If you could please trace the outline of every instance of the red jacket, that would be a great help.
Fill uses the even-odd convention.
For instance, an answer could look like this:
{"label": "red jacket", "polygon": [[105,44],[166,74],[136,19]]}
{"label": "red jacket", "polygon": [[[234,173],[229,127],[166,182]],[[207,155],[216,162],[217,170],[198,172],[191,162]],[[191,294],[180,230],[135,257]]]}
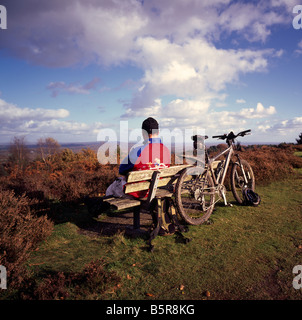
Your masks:
{"label": "red jacket", "polygon": [[[128,156],[122,162],[119,169],[119,173],[122,175],[126,175],[128,172],[133,171],[156,169],[162,168],[169,167],[171,163],[171,157],[170,150],[164,145],[162,143],[160,138],[151,138],[141,146],[136,147],[131,150]],[[148,190],[143,191],[129,193],[138,198],[142,198],[147,196]]]}

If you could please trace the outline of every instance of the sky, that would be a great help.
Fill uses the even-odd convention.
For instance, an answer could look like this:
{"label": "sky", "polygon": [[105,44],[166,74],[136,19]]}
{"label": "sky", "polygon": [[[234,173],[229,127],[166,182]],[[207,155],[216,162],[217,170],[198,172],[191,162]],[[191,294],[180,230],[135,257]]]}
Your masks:
{"label": "sky", "polygon": [[[61,143],[76,142],[96,142],[101,133],[113,129],[118,139],[128,139],[133,130],[140,129],[142,121],[150,115],[158,120],[161,129],[180,132],[201,128],[209,136],[251,129],[253,134],[242,139],[242,143],[247,142],[268,143],[295,142],[302,130],[302,13],[297,0],[234,1],[228,0],[29,0],[0,0],[0,4],[6,9],[6,28],[0,29],[0,143],[9,143],[16,136],[24,136],[29,143],[35,143],[40,138],[52,137]],[[2,27],[4,18],[2,9],[0,13]],[[129,131],[125,133],[125,122]]]}

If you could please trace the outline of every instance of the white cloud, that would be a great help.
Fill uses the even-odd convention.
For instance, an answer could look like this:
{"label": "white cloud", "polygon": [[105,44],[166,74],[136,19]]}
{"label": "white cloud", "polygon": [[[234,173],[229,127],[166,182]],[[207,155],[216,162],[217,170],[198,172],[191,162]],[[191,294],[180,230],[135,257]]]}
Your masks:
{"label": "white cloud", "polygon": [[247,102],[243,99],[238,99],[237,98],[236,103],[240,104],[244,104]]}
{"label": "white cloud", "polygon": [[295,52],[297,55],[301,55],[302,53],[302,40],[300,41],[299,42],[297,46],[297,50],[296,48]]}
{"label": "white cloud", "polygon": [[52,96],[55,97],[59,94],[64,92],[72,94],[89,94],[93,88],[94,90],[96,86],[100,81],[101,80],[98,78],[94,78],[86,84],[85,85],[75,84],[66,84],[66,83],[62,81],[56,82],[52,82],[47,85],[47,89],[52,91]]}
{"label": "white cloud", "polygon": [[65,109],[45,109],[39,108],[35,109],[25,108],[21,108],[13,104],[8,103],[2,99],[0,99],[0,134],[3,139],[10,136],[22,134],[23,135],[29,135],[32,140],[47,135],[51,135],[54,137],[66,137],[67,142],[74,135],[83,135],[82,140],[90,141],[91,139],[95,139],[96,134],[99,129],[103,127],[103,124],[99,122],[89,124],[78,122],[61,120],[69,116],[69,111]]}
{"label": "white cloud", "polygon": [[260,125],[258,128],[265,132],[281,135],[285,136],[293,132],[293,133],[297,133],[297,135],[301,132],[302,124],[302,117],[297,117],[287,120],[283,120],[276,123],[272,125]]}
{"label": "white cloud", "polygon": [[25,5],[7,0],[3,0],[4,4],[10,14],[10,25],[7,32],[1,34],[1,46],[35,63],[50,66],[68,66],[89,63],[96,61],[106,65],[115,65],[130,61],[135,62],[137,56],[143,54],[136,45],[137,39],[141,38],[168,39],[172,43],[184,44],[188,39],[205,39],[209,41],[219,38],[222,34],[235,32],[244,36],[251,41],[265,41],[270,34],[270,29],[273,25],[287,22],[289,14],[280,10],[287,1],[280,1],[253,3],[234,3],[230,0],[201,1],[191,0],[167,0],[163,1],[151,0],[146,1],[124,0],[98,1],[94,0],[60,1],[42,2],[38,0],[27,0]]}
{"label": "white cloud", "polygon": [[60,121],[56,119],[46,121],[42,121],[32,120],[23,122],[18,128],[19,131],[23,131],[29,133],[36,133],[45,135],[46,134],[54,134],[72,135],[91,134],[102,127],[102,123],[98,122],[91,124],[82,123],[70,121]]}
{"label": "white cloud", "polygon": [[[28,0],[26,6],[21,8],[9,1],[4,1],[10,13],[10,27],[6,33],[1,34],[2,40],[0,45],[35,63],[50,66],[67,66],[97,62],[104,65],[121,65],[129,62],[143,70],[145,74],[141,80],[141,91],[134,92],[131,108],[150,107],[155,100],[165,95],[174,95],[179,98],[189,97],[197,100],[201,97],[217,96],[228,84],[238,80],[240,75],[251,72],[261,72],[267,69],[268,59],[277,54],[274,50],[261,50],[219,49],[213,44],[222,34],[235,32],[246,37],[251,41],[264,41],[269,35],[269,29],[273,24],[285,23],[285,14],[277,9],[284,4],[274,2],[273,6],[249,3],[234,3],[229,0],[202,1],[188,0],[143,1],[129,0],[98,1],[92,0],[69,2],[54,1],[45,3],[35,0]],[[83,86],[61,82],[54,82],[48,85],[54,96],[63,92],[87,94],[89,90]]]}
{"label": "white cloud", "polygon": [[69,116],[69,111],[65,109],[47,109],[39,108],[35,109],[27,108],[20,108],[13,104],[7,102],[0,98],[0,123],[2,124],[7,122],[16,121],[22,121],[26,120],[31,119],[47,120],[55,118],[65,118]]}
{"label": "white cloud", "polygon": [[125,117],[143,117],[150,116],[157,117],[162,119],[173,118],[180,120],[182,122],[182,126],[187,120],[194,122],[194,118],[199,115],[199,116],[204,115],[207,111],[209,107],[209,102],[204,100],[189,100],[177,99],[170,101],[167,105],[163,106],[161,99],[156,99],[153,104],[149,107],[133,109],[129,108],[126,110]]}
{"label": "white cloud", "polygon": [[282,7],[284,8],[291,13],[292,13],[293,7],[299,3],[295,0],[271,0],[271,3],[272,7]]}
{"label": "white cloud", "polygon": [[[272,49],[258,49],[256,42],[266,42],[274,25],[288,23],[292,18],[292,13],[286,9],[294,2],[290,0],[277,0],[253,2],[236,2],[229,0],[207,0],[203,1],[189,0],[167,0],[163,1],[151,0],[146,1],[124,0],[99,1],[93,0],[61,1],[57,0],[49,1],[27,0],[26,4],[3,0],[10,15],[8,32],[1,33],[0,48],[4,48],[35,64],[52,67],[63,67],[83,65],[94,63],[107,66],[114,66],[129,63],[143,70],[143,74],[130,102],[126,104],[123,118],[150,115],[159,116],[169,124],[176,123],[183,119],[182,125],[199,123],[204,126],[214,128],[245,125],[247,120],[257,119],[273,115],[276,111],[274,107],[265,108],[259,103],[256,108],[243,109],[237,113],[225,110],[217,112],[212,105],[213,101],[221,99],[228,85],[239,82],[241,75],[267,71],[271,58],[279,58],[283,52]],[[48,88],[54,96],[64,93],[88,94],[97,83],[91,83],[92,87],[85,85],[56,81],[49,84]],[[25,115],[32,111],[36,114],[41,113],[45,121],[53,121],[43,126],[55,126],[55,121],[61,116],[55,116],[51,119],[52,111],[26,110],[22,109],[20,118],[25,120]],[[230,35],[237,44],[232,50],[228,45],[224,48],[217,45],[219,39]],[[243,38],[253,43],[253,50],[240,49],[240,41]],[[166,96],[172,97],[163,107],[162,102]],[[28,128],[33,128],[37,123],[28,123]],[[67,115],[61,110],[62,119]]]}
{"label": "white cloud", "polygon": [[225,132],[238,129],[248,129],[248,127],[254,119],[260,119],[269,118],[276,113],[275,107],[271,106],[265,109],[262,104],[258,103],[256,108],[244,108],[238,111],[238,112],[223,110],[216,111],[211,105],[210,100],[200,99],[201,100],[178,99],[173,100],[165,105],[162,105],[162,100],[158,99],[149,107],[133,109],[128,108],[124,116],[127,118],[140,117],[146,117],[151,116],[159,119],[161,127],[170,128],[172,131],[174,127],[183,129],[195,127],[201,128],[214,133]]}
{"label": "white cloud", "polygon": [[254,108],[249,108],[243,109],[238,113],[243,117],[249,119],[261,118],[265,117],[270,116],[276,113],[276,110],[274,106],[269,106],[268,108],[264,108],[264,106],[260,103],[258,103],[256,109]]}
{"label": "white cloud", "polygon": [[288,16],[284,13],[282,14],[280,10],[274,10],[275,8],[279,9],[280,6],[283,6],[283,3],[271,5],[264,1],[258,3],[234,2],[225,10],[222,13],[220,17],[220,23],[228,33],[233,32],[241,33],[248,40],[252,42],[260,41],[264,43],[271,33],[270,29],[273,25],[285,23],[288,21]]}
{"label": "white cloud", "polygon": [[258,127],[257,127],[259,131],[264,132],[265,132],[272,126],[268,125],[265,125],[261,124],[263,125],[258,125]]}
{"label": "white cloud", "polygon": [[132,0],[127,1],[122,1],[100,2],[98,4],[94,1],[80,1],[71,9],[73,11],[69,15],[80,26],[82,30],[77,42],[80,49],[83,50],[88,59],[96,59],[100,63],[107,65],[116,64],[129,60],[133,54],[134,42],[135,38],[140,34],[148,22],[148,17],[143,13],[143,9],[139,1]]}
{"label": "white cloud", "polygon": [[257,51],[249,50],[232,50],[218,49],[214,46],[203,39],[189,39],[183,44],[172,43],[166,39],[159,39],[149,38],[140,38],[136,41],[142,55],[137,57],[136,63],[141,64],[145,70],[145,74],[141,81],[141,87],[139,91],[135,92],[131,107],[133,109],[143,108],[147,106],[151,106],[154,100],[166,95],[173,95],[180,98],[187,97],[193,97],[198,101],[200,96],[204,99],[215,98],[224,93],[220,92],[225,89],[227,84],[236,82],[241,74],[253,72],[264,72],[267,68],[268,62],[268,58],[275,54],[273,50],[261,50]]}

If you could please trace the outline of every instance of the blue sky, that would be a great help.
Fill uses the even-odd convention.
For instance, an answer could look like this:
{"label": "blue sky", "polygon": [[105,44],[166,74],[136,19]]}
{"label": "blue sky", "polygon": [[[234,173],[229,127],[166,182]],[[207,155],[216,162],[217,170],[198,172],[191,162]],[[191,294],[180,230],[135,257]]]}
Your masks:
{"label": "blue sky", "polygon": [[7,29],[0,29],[0,143],[10,142],[14,136],[25,135],[28,142],[36,142],[39,138],[52,137],[61,142],[81,142],[96,141],[100,130],[111,128],[119,135],[120,121],[129,121],[129,130],[139,128],[143,119],[151,115],[158,120],[162,129],[173,131],[200,128],[209,136],[252,128],[252,134],[241,142],[294,142],[302,130],[302,29],[294,29],[292,22],[297,15],[292,10],[299,2],[291,0],[247,1],[213,0],[143,0],[64,0],[0,0],[7,11]]}

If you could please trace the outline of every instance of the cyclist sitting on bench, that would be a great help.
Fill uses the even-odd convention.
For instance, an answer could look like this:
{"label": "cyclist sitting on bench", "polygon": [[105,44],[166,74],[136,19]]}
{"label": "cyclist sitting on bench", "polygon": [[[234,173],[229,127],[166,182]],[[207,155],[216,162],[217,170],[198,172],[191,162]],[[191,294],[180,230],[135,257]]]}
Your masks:
{"label": "cyclist sitting on bench", "polygon": [[[142,126],[142,132],[144,141],[142,145],[137,146],[131,149],[129,155],[124,159],[120,165],[119,170],[120,175],[126,175],[128,172],[133,171],[156,169],[164,168],[170,166],[171,161],[171,157],[170,150],[163,144],[158,136],[159,132],[159,126],[157,121],[154,118],[150,117],[143,121]],[[131,193],[134,197],[141,198],[147,197],[148,191],[141,191],[137,192]]]}

